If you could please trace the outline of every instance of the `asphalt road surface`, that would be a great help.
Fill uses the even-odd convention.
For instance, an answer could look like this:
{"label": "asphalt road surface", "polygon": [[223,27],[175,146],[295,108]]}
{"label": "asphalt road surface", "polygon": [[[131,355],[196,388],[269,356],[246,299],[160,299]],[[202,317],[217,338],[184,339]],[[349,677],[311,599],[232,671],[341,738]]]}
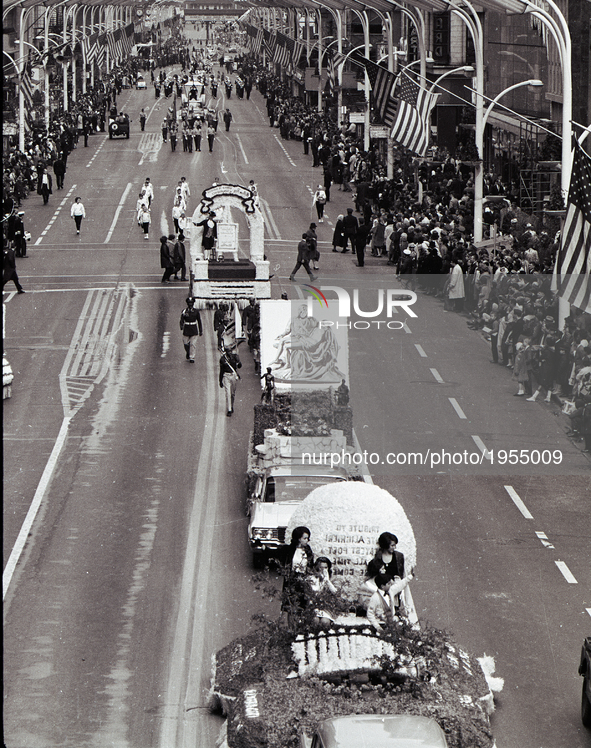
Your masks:
{"label": "asphalt road surface", "polygon": [[[91,747],[146,748],[213,746],[221,721],[206,710],[212,652],[252,627],[251,615],[274,608],[253,590],[244,509],[244,474],[253,406],[260,398],[260,384],[247,350],[233,418],[228,420],[217,378],[217,355],[210,311],[205,313],[196,366],[186,363],[177,322],[188,290],[185,283],[160,284],[159,235],[170,232],[172,200],[177,181],[185,175],[191,187],[190,213],[212,181],[258,185],[266,224],[266,253],[271,262],[273,297],[303,298],[304,291],[288,281],[299,237],[312,219],[312,195],[322,176],[296,141],[284,142],[269,125],[262,97],[255,91],[250,101],[218,98],[218,108],[230,107],[234,117],[230,133],[218,130],[213,153],[172,153],[159,134],[169,100],[154,100],[152,91],[126,90],[117,103],[133,120],[130,140],[112,140],[98,132],[69,156],[64,191],[55,190],[47,206],[34,194],[24,204],[26,229],[30,231],[29,258],[17,261],[24,297],[5,289],[5,349],[15,373],[12,398],[4,403],[4,737],[7,748]],[[489,364],[488,344],[456,313],[445,313],[440,300],[419,293],[413,319],[401,313],[402,330],[352,328],[348,339],[351,400],[359,445],[375,458],[369,469],[376,483],[393,493],[405,508],[417,535],[418,564],[413,593],[421,620],[449,630],[469,650],[494,656],[504,685],[492,723],[499,748],[586,748],[591,741],[579,718],[581,680],[576,673],[581,642],[591,629],[591,506],[589,458],[565,435],[567,424],[557,404],[529,403],[513,397],[516,387],[507,369]],[[350,195],[333,188],[325,222],[318,227],[321,255],[318,284],[358,290],[369,310],[378,288],[401,288],[390,269],[369,257],[364,271],[354,266],[350,256],[330,253],[335,218],[351,204]],[[145,242],[135,220],[135,201],[146,175],[156,187],[150,241]],[[87,212],[79,238],[68,212],[76,194],[81,196]],[[149,111],[146,133],[139,133],[139,110]]]}

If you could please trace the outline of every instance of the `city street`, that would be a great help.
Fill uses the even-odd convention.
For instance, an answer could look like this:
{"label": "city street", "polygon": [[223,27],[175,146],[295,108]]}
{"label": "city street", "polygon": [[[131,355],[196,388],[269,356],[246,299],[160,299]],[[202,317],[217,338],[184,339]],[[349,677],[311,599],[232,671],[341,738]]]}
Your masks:
{"label": "city street", "polygon": [[[233,418],[226,417],[211,310],[205,311],[195,367],[186,362],[178,320],[189,288],[185,282],[161,283],[159,236],[173,232],[171,209],[176,183],[185,175],[190,186],[189,216],[206,188],[215,182],[258,186],[265,223],[265,250],[271,265],[273,298],[305,299],[305,288],[289,281],[300,237],[313,219],[312,196],[323,175],[297,141],[284,141],[269,124],[262,95],[254,90],[250,101],[225,98],[220,87],[217,109],[232,109],[231,132],[219,126],[213,152],[172,153],[159,128],[172,99],[154,99],[153,91],[123,90],[117,105],[132,118],[130,140],[95,133],[70,154],[63,192],[54,189],[47,206],[36,193],[23,202],[25,228],[32,233],[27,259],[17,260],[24,296],[5,288],[5,352],[15,373],[12,397],[4,402],[4,738],[7,748],[91,747],[146,748],[213,747],[222,721],[206,709],[213,653],[253,626],[252,615],[279,610],[254,590],[245,511],[245,467],[254,405],[260,400],[260,382],[246,344],[239,349],[243,365]],[[398,310],[401,329],[353,325],[349,333],[350,390],[355,432],[361,449],[378,456],[368,468],[375,483],[394,494],[405,509],[416,534],[418,563],[412,591],[421,622],[448,630],[470,652],[494,656],[503,685],[492,722],[498,748],[590,748],[591,734],[581,725],[578,665],[582,640],[591,630],[591,458],[566,433],[570,424],[557,403],[529,402],[513,396],[518,389],[509,369],[490,364],[490,346],[461,314],[444,311],[442,301],[419,291],[413,318]],[[354,202],[334,185],[318,235],[321,255],[316,285],[357,289],[364,308],[375,309],[376,289],[401,289],[393,268],[369,255],[364,269],[355,266],[350,254],[331,253],[334,222]],[[155,191],[149,242],[136,223],[136,196],[148,176]],[[87,216],[78,237],[69,210],[76,196],[82,197]],[[510,450],[526,451],[528,463],[508,464]],[[248,257],[248,237],[241,222],[240,252]],[[141,107],[149,114],[144,134],[138,126]],[[456,464],[442,453],[469,455]]]}

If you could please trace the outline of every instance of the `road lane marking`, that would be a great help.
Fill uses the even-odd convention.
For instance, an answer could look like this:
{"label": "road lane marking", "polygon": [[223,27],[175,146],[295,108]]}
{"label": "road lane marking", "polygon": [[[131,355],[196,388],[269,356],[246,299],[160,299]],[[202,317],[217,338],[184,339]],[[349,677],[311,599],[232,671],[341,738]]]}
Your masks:
{"label": "road lane marking", "polygon": [[490,453],[486,446],[478,435],[471,435],[471,437],[475,443],[478,448],[480,449],[484,459],[490,459]]}
{"label": "road lane marking", "polygon": [[241,150],[244,160],[246,164],[250,164],[247,157],[241,140],[239,135],[236,135],[237,140]]}
{"label": "road lane marking", "polygon": [[265,219],[265,224],[269,223],[272,230],[273,236],[271,237],[273,240],[282,241],[280,233],[269,206],[268,202],[264,198],[259,197],[261,211],[263,214]]}
{"label": "road lane marking", "polygon": [[57,208],[46,227],[41,233],[39,237],[36,241],[34,247],[40,244],[44,236],[46,235],[58,216],[62,209],[65,204],[73,192],[77,187],[76,183],[70,187],[70,188],[63,199],[59,204]]}
{"label": "road lane marking", "polygon": [[467,419],[467,417],[460,406],[455,398],[448,398],[448,399],[460,419]]}
{"label": "road lane marking", "polygon": [[132,183],[128,183],[119,202],[118,206],[116,210],[114,218],[106,238],[103,244],[108,244],[111,238],[124,203],[133,185]]}
{"label": "road lane marking", "polygon": [[529,511],[524,503],[515,490],[512,486],[505,485],[504,487],[507,492],[519,510],[526,519],[533,519],[533,515]]}
{"label": "road lane marking", "polygon": [[3,600],[5,599],[17,564],[20,558],[48,487],[50,483],[61,452],[66,441],[71,417],[66,415],[62,422],[59,433],[34,495],[33,500],[30,506],[3,573]]}
{"label": "road lane marking", "polygon": [[289,162],[295,167],[296,163],[294,162],[286,149],[283,145],[280,140],[276,134],[274,134],[274,137],[286,156]]}
{"label": "road lane marking", "polygon": [[586,610],[590,617],[591,617],[591,608],[586,608]]}
{"label": "road lane marking", "polygon": [[162,146],[163,141],[160,133],[143,133],[140,138],[137,149],[142,154],[138,165],[142,165],[146,161],[154,162],[157,161],[158,154]]}
{"label": "road lane marking", "polygon": [[163,333],[161,358],[165,358],[170,347],[170,333],[171,332],[167,331]]}
{"label": "road lane marking", "polygon": [[420,344],[415,344],[415,348],[416,348],[418,352],[421,357],[427,357],[427,355],[424,350]]}
{"label": "road lane marking", "polygon": [[555,548],[549,541],[545,533],[538,531],[534,532],[538,538],[544,546],[545,547],[549,549],[553,549]]}
{"label": "road lane marking", "polygon": [[435,368],[430,368],[430,370],[432,374],[438,383],[444,383],[444,380]]}
{"label": "road lane marking", "polygon": [[207,624],[203,619],[206,613],[203,601],[206,597],[210,577],[206,570],[211,562],[213,534],[206,529],[213,526],[217,509],[217,495],[221,456],[225,451],[223,445],[224,429],[222,399],[218,392],[215,370],[213,331],[205,325],[206,386],[205,399],[206,409],[193,498],[188,524],[188,532],[179,593],[177,617],[174,627],[173,644],[170,655],[166,691],[163,706],[159,745],[163,748],[170,746],[181,748],[205,744],[195,740],[191,743],[188,736],[189,728],[196,729],[195,723],[190,724],[199,713],[187,711],[201,701],[201,666],[209,668],[209,662],[199,662],[192,650],[205,645],[203,626]]}
{"label": "road lane marking", "polygon": [[[86,168],[89,168],[93,163],[99,153],[102,149],[109,138],[108,139],[108,134],[105,134],[105,136],[93,155],[89,161],[86,165]],[[108,124],[107,127],[108,129]]]}
{"label": "road lane marking", "polygon": [[563,575],[566,581],[570,584],[576,584],[578,583],[576,579],[572,573],[569,569],[566,563],[558,560],[554,562]]}

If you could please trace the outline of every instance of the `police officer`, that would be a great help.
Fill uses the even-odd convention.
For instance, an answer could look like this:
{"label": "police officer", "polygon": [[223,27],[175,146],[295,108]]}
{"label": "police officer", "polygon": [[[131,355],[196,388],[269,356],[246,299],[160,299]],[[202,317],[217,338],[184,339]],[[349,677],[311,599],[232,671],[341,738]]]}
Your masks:
{"label": "police officer", "polygon": [[186,359],[191,363],[195,363],[196,345],[197,336],[202,336],[203,332],[202,323],[199,310],[194,308],[195,299],[192,297],[187,297],[186,302],[187,306],[181,314],[180,321],[180,327],[183,337],[183,343],[186,353]]}

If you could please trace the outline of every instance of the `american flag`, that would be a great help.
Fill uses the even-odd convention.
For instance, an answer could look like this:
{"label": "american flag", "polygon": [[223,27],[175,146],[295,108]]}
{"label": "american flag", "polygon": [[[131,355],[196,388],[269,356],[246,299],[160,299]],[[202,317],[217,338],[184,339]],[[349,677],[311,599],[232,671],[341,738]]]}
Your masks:
{"label": "american flag", "polygon": [[274,52],[276,43],[276,34],[264,28],[263,33],[263,49],[266,54],[268,61],[273,60],[274,56]]}
{"label": "american flag", "polygon": [[591,158],[577,142],[575,151],[567,204],[567,212],[561,239],[561,245],[556,259],[552,288],[560,297],[575,307],[591,314],[591,286],[590,282],[591,258]]}
{"label": "american flag", "polygon": [[256,27],[249,23],[247,26],[248,41],[249,47],[252,53],[258,56],[261,52],[261,48],[263,40],[263,29]]}
{"label": "american flag", "polygon": [[303,41],[294,39],[293,41],[292,60],[293,68],[297,67],[299,62],[305,45]]}
{"label": "american flag", "polygon": [[104,66],[106,58],[106,53],[107,33],[98,36],[96,47],[96,55],[95,57],[98,68],[102,68]]}
{"label": "american flag", "polygon": [[419,156],[425,156],[429,143],[429,116],[440,94],[429,93],[426,88],[419,85],[409,77],[407,73],[403,71],[401,77],[401,85],[395,122],[392,130],[391,137]]}
{"label": "american flag", "polygon": [[98,50],[98,33],[92,34],[94,35],[84,37],[83,43],[83,47],[86,63],[89,65],[96,59]]}
{"label": "american flag", "polygon": [[291,60],[291,53],[288,47],[289,38],[279,32],[276,35],[276,42],[273,57],[273,62],[280,65],[284,69]]}
{"label": "american flag", "polygon": [[116,42],[115,39],[114,32],[108,31],[106,34],[106,40],[109,53],[109,57],[112,63],[118,59],[117,56]]}
{"label": "american flag", "polygon": [[327,78],[328,76],[327,84],[329,93],[331,96],[334,95],[338,82],[337,77],[337,71],[334,60],[334,57],[331,51],[327,51],[326,53],[327,63],[326,65],[327,69]]}
{"label": "american flag", "polygon": [[385,122],[389,127],[393,126],[397,108],[396,103],[392,96],[392,91],[396,78],[395,74],[391,72],[386,68],[373,62],[363,56],[354,53],[351,57],[352,61],[365,67],[370,83],[374,100],[374,105],[379,119]]}
{"label": "american flag", "polygon": [[126,26],[123,30],[121,40],[123,53],[123,57],[129,56],[134,45],[134,24],[132,23]]}
{"label": "american flag", "polygon": [[21,73],[20,80],[20,86],[23,92],[25,108],[26,111],[31,111],[33,108],[33,96],[34,90],[28,67],[25,65]]}

